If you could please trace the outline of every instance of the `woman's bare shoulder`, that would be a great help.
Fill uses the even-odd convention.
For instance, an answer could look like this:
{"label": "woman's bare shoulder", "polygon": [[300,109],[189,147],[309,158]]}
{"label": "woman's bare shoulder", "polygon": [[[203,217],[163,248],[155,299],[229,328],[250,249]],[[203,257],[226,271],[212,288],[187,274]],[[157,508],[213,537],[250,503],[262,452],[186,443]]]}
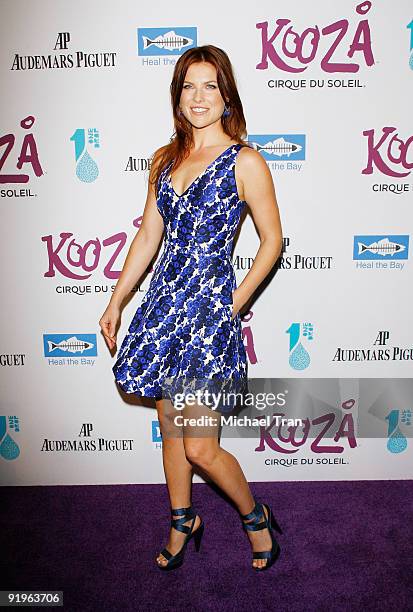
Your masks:
{"label": "woman's bare shoulder", "polygon": [[238,155],[237,168],[240,177],[243,178],[251,175],[256,176],[260,175],[262,172],[269,173],[269,169],[267,164],[262,155],[255,149],[250,146],[243,146],[240,150]]}
{"label": "woman's bare shoulder", "polygon": [[266,163],[262,156],[256,149],[249,145],[246,145],[241,148],[239,152],[238,157],[240,161],[240,165],[247,167],[256,167],[254,166],[262,167],[262,164],[266,165]]}

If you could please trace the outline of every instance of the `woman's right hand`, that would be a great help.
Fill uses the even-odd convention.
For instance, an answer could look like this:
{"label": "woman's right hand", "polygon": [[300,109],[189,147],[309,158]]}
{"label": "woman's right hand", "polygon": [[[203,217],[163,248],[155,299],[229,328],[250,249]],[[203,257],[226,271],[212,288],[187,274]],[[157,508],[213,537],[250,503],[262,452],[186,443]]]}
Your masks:
{"label": "woman's right hand", "polygon": [[116,338],[116,330],[117,326],[120,316],[120,310],[116,305],[109,304],[109,305],[102,316],[99,322],[102,332],[105,338],[107,344],[110,350],[116,346],[117,339]]}

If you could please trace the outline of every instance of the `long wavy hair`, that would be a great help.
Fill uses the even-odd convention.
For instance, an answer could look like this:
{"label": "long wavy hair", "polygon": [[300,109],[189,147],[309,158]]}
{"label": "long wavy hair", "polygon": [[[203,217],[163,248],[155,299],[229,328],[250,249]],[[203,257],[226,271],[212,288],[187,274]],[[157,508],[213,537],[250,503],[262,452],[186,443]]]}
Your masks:
{"label": "long wavy hair", "polygon": [[[161,173],[173,159],[172,173],[188,155],[193,144],[192,125],[183,115],[178,113],[181,94],[187,70],[191,64],[198,62],[209,62],[216,68],[218,85],[221,95],[230,111],[228,116],[221,118],[223,130],[230,138],[240,143],[249,145],[243,139],[246,134],[246,122],[231,63],[227,54],[221,49],[213,45],[207,45],[191,48],[181,55],[175,66],[170,87],[170,91],[174,125],[174,132],[168,144],[158,149],[155,169],[151,181],[155,186],[155,193],[158,194],[158,183]],[[152,160],[156,157],[154,153]]]}

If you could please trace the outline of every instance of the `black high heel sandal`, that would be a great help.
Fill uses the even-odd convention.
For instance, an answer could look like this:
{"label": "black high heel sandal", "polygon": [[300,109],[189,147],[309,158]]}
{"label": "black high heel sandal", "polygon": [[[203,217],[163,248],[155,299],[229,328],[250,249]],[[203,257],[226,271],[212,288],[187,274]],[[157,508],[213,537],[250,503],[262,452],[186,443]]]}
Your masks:
{"label": "black high heel sandal", "polygon": [[[182,548],[174,556],[165,548],[160,552],[169,562],[165,565],[157,563],[158,567],[163,570],[169,570],[176,569],[182,565],[187,544],[192,537],[193,537],[196,551],[199,552],[204,529],[204,523],[201,518],[201,522],[194,532],[193,529],[197,515],[196,515],[191,506],[186,508],[171,509],[171,516],[178,516],[181,518],[171,518],[171,526],[181,532],[187,534]],[[191,525],[185,525],[183,524],[193,518]]]}
{"label": "black high heel sandal", "polygon": [[[250,513],[240,516],[244,521],[254,519],[248,523],[243,522],[243,527],[244,531],[256,531],[268,528],[272,542],[272,547],[270,551],[253,552],[253,559],[267,559],[267,563],[261,567],[254,567],[255,570],[262,571],[272,566],[278,558],[280,553],[280,547],[272,531],[272,527],[282,535],[282,531],[274,516],[270,507],[266,504],[255,502],[254,508]],[[267,511],[267,518],[264,511],[264,510],[264,506]]]}

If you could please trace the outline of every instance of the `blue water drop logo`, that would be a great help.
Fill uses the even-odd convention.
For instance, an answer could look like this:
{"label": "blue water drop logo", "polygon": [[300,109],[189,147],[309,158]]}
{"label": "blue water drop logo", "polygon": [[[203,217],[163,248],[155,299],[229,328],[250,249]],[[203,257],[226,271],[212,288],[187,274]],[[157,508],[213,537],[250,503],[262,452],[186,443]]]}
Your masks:
{"label": "blue water drop logo", "polygon": [[17,458],[20,454],[20,450],[18,446],[8,433],[3,439],[0,445],[0,456],[7,460],[12,460]]}
{"label": "blue water drop logo", "polygon": [[390,452],[395,453],[400,453],[407,449],[407,439],[403,434],[398,427],[394,431],[390,436],[387,442],[387,448]]}
{"label": "blue water drop logo", "polygon": [[98,167],[96,163],[90,155],[87,150],[86,150],[76,167],[76,174],[78,178],[84,182],[89,183],[95,181],[99,174]]}
{"label": "blue water drop logo", "polygon": [[400,414],[399,410],[393,409],[385,418],[388,422],[388,429],[387,436],[388,434],[387,448],[390,452],[395,453],[400,453],[404,451],[407,447],[407,439],[401,431],[398,425],[399,423]]}
{"label": "blue water drop logo", "polygon": [[295,348],[292,352],[289,357],[289,362],[290,366],[297,370],[303,370],[307,368],[310,363],[310,355],[299,341]]}

